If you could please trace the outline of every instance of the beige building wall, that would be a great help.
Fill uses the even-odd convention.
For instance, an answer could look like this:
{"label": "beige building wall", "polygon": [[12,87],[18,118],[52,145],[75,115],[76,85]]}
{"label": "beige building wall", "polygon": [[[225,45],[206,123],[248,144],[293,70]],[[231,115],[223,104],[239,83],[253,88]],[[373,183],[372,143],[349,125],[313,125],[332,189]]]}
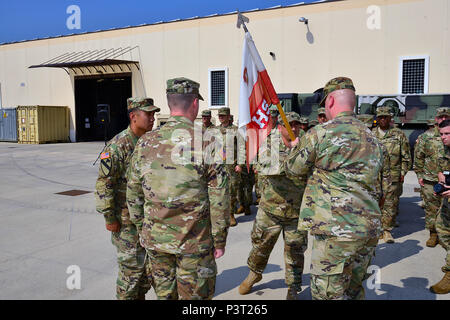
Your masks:
{"label": "beige building wall", "polygon": [[[319,3],[244,13],[250,20],[248,27],[278,93],[311,92],[323,86],[330,78],[341,75],[351,77],[355,84],[358,94],[399,94],[401,56],[429,56],[429,81],[426,89],[428,93],[450,93],[450,35],[449,31],[450,5],[449,0],[347,0],[342,1]],[[74,74],[68,75],[61,69],[46,68],[28,69],[30,65],[39,64],[66,52],[136,46],[131,52],[120,58],[139,61],[140,71],[133,67],[133,96],[151,96],[162,109],[161,115],[168,114],[165,95],[165,80],[178,76],[188,77],[201,83],[200,91],[205,99],[201,104],[201,109],[208,108],[208,69],[213,68],[228,68],[228,101],[232,112],[237,115],[243,34],[243,30],[236,28],[236,14],[227,15],[79,35],[9,44],[0,46],[0,81],[3,107],[11,107],[19,105],[68,105],[71,109],[71,139],[75,138],[74,107]],[[379,29],[370,29],[367,25],[375,16],[379,9]],[[308,26],[298,21],[301,16],[309,19]],[[269,52],[275,53],[275,60],[270,56]]]}

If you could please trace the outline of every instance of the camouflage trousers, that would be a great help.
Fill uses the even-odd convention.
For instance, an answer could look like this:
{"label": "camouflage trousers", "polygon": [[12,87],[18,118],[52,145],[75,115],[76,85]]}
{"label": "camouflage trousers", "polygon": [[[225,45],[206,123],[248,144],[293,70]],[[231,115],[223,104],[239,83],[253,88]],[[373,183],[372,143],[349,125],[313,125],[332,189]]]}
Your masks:
{"label": "camouflage trousers", "polygon": [[112,233],[112,242],[115,246],[117,250],[117,258],[119,271],[116,283],[116,296],[118,300],[145,300],[145,295],[150,289],[153,283],[150,266],[145,249],[139,244],[139,237],[135,225],[122,225],[120,231]]}
{"label": "camouflage trousers", "polygon": [[441,197],[434,195],[433,185],[436,183],[426,182],[422,188],[423,192],[422,192],[424,204],[425,214],[425,228],[431,231],[435,231],[435,227],[436,219],[438,215],[441,204]]}
{"label": "camouflage trousers", "polygon": [[361,240],[316,235],[313,242],[311,262],[311,292],[313,300],[362,300],[365,296],[364,289],[362,283],[368,276],[366,272],[371,260],[374,255],[376,246],[378,242],[378,238],[365,239]]}
{"label": "camouflage trousers", "polygon": [[260,196],[261,198],[260,191],[260,187],[259,182],[258,173],[255,173],[255,179],[254,183],[255,187],[255,192],[256,198],[259,202]]}
{"label": "camouflage trousers", "polygon": [[236,211],[237,201],[238,188],[240,183],[240,178],[239,174],[235,172],[235,165],[227,165],[227,171],[229,175],[229,183],[230,199],[230,203],[231,211],[234,212]]}
{"label": "camouflage trousers", "polygon": [[238,197],[240,205],[246,208],[249,208],[253,203],[253,195],[254,175],[253,170],[250,166],[250,172],[247,172],[247,168],[246,167],[242,169],[242,171],[240,175],[238,193]]}
{"label": "camouflage trousers", "polygon": [[396,218],[399,212],[399,205],[400,197],[403,192],[403,183],[397,182],[393,182],[392,185],[393,192],[385,200],[384,206],[381,211],[382,211],[382,215],[381,219],[382,225],[383,230],[387,231],[391,231],[394,227],[396,222]]}
{"label": "camouflage trousers", "polygon": [[214,294],[217,270],[216,264],[212,250],[202,253],[176,255],[152,250],[148,250],[153,274],[155,291],[158,299],[163,300],[211,300]]}
{"label": "camouflage trousers", "polygon": [[439,240],[440,243],[447,253],[446,256],[446,265],[441,270],[445,272],[450,271],[450,212],[447,210],[442,210],[439,214],[436,220],[436,230],[438,234]]}
{"label": "camouflage trousers", "polygon": [[307,231],[297,231],[298,218],[285,218],[273,215],[259,208],[258,210],[251,234],[252,246],[247,262],[249,269],[257,273],[262,274],[268,262],[269,257],[278,238],[281,232],[283,233],[284,245],[285,275],[285,281],[287,285],[301,289],[303,269],[304,267],[304,253],[307,248]]}

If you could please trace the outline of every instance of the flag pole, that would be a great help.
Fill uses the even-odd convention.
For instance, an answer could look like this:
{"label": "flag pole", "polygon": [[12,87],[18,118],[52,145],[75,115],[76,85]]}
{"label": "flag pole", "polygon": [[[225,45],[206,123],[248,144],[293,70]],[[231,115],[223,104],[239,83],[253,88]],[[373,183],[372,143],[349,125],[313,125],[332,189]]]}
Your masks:
{"label": "flag pole", "polygon": [[[280,103],[279,101],[276,105],[281,116],[283,122],[288,132],[291,141],[293,141],[296,139],[291,127],[288,121]],[[242,24],[245,33],[249,34],[251,39],[251,35],[247,28],[245,24],[245,22],[249,22],[248,18],[244,16],[237,10],[238,14],[237,27],[240,28]],[[264,82],[266,81],[263,81],[264,86],[267,92],[267,87],[265,83]],[[270,83],[270,79],[266,79],[269,81]]]}

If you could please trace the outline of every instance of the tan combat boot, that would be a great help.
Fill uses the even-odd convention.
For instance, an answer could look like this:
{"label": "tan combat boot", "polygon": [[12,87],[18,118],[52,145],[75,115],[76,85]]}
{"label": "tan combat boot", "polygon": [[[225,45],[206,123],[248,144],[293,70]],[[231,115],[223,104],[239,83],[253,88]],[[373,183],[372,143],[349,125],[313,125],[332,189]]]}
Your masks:
{"label": "tan combat boot", "polygon": [[383,234],[383,240],[387,243],[394,243],[395,241],[391,233],[389,232],[391,231],[384,231]]}
{"label": "tan combat boot", "polygon": [[240,284],[239,288],[239,292],[242,296],[243,295],[250,293],[251,290],[253,285],[258,282],[262,279],[262,275],[254,272],[251,269],[250,272],[245,280]]}
{"label": "tan combat boot", "polygon": [[289,287],[288,290],[286,298],[286,300],[299,300],[299,293],[302,291],[294,287]]}
{"label": "tan combat boot", "polygon": [[447,271],[444,276],[439,282],[434,285],[430,287],[430,291],[437,294],[445,294],[450,293],[450,271]]}
{"label": "tan combat boot", "polygon": [[430,231],[430,238],[427,240],[426,245],[428,247],[436,247],[439,242],[438,235],[436,231]]}
{"label": "tan combat boot", "polygon": [[244,212],[245,210],[244,206],[241,205],[238,209],[237,208],[236,214],[240,214]]}
{"label": "tan combat boot", "polygon": [[234,216],[234,213],[231,213],[230,220],[230,226],[232,227],[237,225],[237,222]]}

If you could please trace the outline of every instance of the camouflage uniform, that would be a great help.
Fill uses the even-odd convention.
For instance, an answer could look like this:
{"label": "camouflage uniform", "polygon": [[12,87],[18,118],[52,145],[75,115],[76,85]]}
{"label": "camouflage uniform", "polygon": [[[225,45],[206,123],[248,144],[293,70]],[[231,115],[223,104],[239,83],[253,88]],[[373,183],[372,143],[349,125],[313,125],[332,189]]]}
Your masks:
{"label": "camouflage uniform", "polygon": [[[127,192],[127,201],[130,212],[130,219],[136,225],[139,232],[141,245],[147,250],[151,262],[156,294],[159,299],[212,299],[214,292],[217,269],[213,253],[213,248],[224,249],[229,225],[229,208],[228,177],[222,164],[206,164],[202,157],[202,150],[196,150],[193,146],[194,123],[183,116],[171,116],[165,125],[142,136],[136,146],[130,165]],[[175,78],[167,81],[167,94],[196,93],[201,98],[198,92],[199,84],[186,78]]]}
{"label": "camouflage uniform", "polygon": [[[224,160],[226,164],[225,166],[229,176],[230,200],[230,206],[233,213],[236,209],[236,206],[238,193],[238,189],[240,184],[240,174],[234,171],[237,164],[237,154],[238,144],[237,140],[238,134],[238,130],[237,126],[233,125],[230,120],[229,125],[225,127],[221,124],[219,128],[222,135],[224,147],[224,152],[225,156]],[[233,150],[234,154],[232,154],[234,161],[227,160],[226,148],[228,150],[226,136],[227,138],[227,133],[236,135],[236,138],[233,139],[234,143]],[[230,109],[226,107],[219,109],[218,115],[230,115]]]}
{"label": "camouflage uniform", "polygon": [[[248,267],[255,273],[262,274],[267,264],[271,252],[281,232],[285,243],[284,248],[285,268],[285,281],[288,287],[301,291],[302,277],[304,262],[304,253],[307,247],[307,231],[297,231],[299,211],[305,184],[302,180],[298,186],[287,178],[282,165],[283,162],[290,151],[283,142],[278,127],[274,127],[271,131],[264,144],[260,147],[258,161],[256,168],[262,181],[261,198],[251,234],[252,248],[247,261]],[[272,165],[273,153],[279,154],[279,159]],[[272,148],[272,144],[279,144],[278,150]],[[288,113],[287,118],[290,123],[292,115]],[[300,137],[305,133],[300,130]]]}
{"label": "camouflage uniform", "polygon": [[250,165],[248,170],[245,164],[241,166],[242,170],[240,174],[238,193],[238,199],[241,206],[246,210],[250,211],[250,207],[253,202],[253,186],[255,183],[255,176],[252,165]]}
{"label": "camouflage uniform", "polygon": [[[416,175],[417,175],[415,163],[416,163],[416,151],[420,141],[427,136],[431,134],[432,135],[433,134],[433,130],[436,124],[434,119],[427,121],[428,125],[429,125],[429,129],[423,133],[419,135],[415,142],[414,149],[414,162],[413,160],[414,165],[413,169],[416,173]],[[425,196],[423,195],[424,189],[424,187],[420,186],[420,196],[422,200],[419,204],[420,207],[425,208],[424,200],[423,200]]]}
{"label": "camouflage uniform", "polygon": [[436,127],[421,135],[418,139],[414,152],[415,159],[413,168],[418,178],[419,179],[423,179],[424,185],[421,189],[425,208],[425,225],[426,229],[435,232],[435,222],[441,205],[442,199],[434,194],[433,186],[438,183],[437,178],[439,172],[437,159],[439,155],[443,153],[444,146],[440,137],[439,129]]}
{"label": "camouflage uniform", "polygon": [[[446,265],[442,267],[442,272],[450,272],[450,206],[448,200],[448,198],[444,198],[435,224],[441,246],[447,251],[446,258]],[[442,152],[438,158],[438,168],[439,172],[448,171],[450,170],[450,147],[445,146]]]}
{"label": "camouflage uniform", "polygon": [[[380,196],[379,202],[383,196],[385,201],[380,205],[382,216],[381,215],[382,231],[392,231],[392,218],[389,211],[386,209],[392,207],[392,201],[394,194],[395,190],[392,185],[392,181],[390,173],[390,157],[388,152],[385,146],[380,143],[383,153],[383,164],[380,173],[379,177],[379,181],[376,186],[379,190],[377,192]],[[365,123],[369,130],[373,125],[373,115],[363,114],[361,115],[357,115],[357,119]]]}
{"label": "camouflage uniform", "polygon": [[[380,196],[377,186],[382,165],[382,147],[365,126],[355,118],[351,111],[338,113],[335,118],[309,130],[285,161],[287,177],[293,176],[304,180],[308,179],[301,206],[298,230],[310,230],[314,238],[312,249],[311,282],[311,291],[313,299],[364,299],[364,291],[362,282],[366,277],[366,270],[374,253],[381,229],[381,214],[377,200]],[[334,90],[347,89],[355,90],[351,79],[341,77],[330,80],[324,88],[323,104],[328,94]]]}
{"label": "camouflage uniform", "polygon": [[[391,199],[386,199],[385,208],[391,216],[392,223],[391,227],[395,227],[395,221],[399,211],[399,200],[403,190],[403,182],[400,181],[400,177],[406,175],[411,166],[411,159],[409,143],[407,138],[401,130],[397,128],[390,128],[384,132],[378,127],[374,127],[372,131],[377,139],[386,147],[390,157],[390,165],[392,184],[395,191],[392,202],[388,201]],[[377,110],[377,116],[391,116],[390,108],[386,107],[379,107]]]}
{"label": "camouflage uniform", "polygon": [[[207,130],[205,129],[212,129],[217,128],[211,121],[210,124],[207,128],[203,123],[202,126],[202,131],[203,133]],[[209,110],[204,110],[201,115],[203,116],[201,117],[211,117],[211,111]]]}
{"label": "camouflage uniform", "polygon": [[[101,156],[101,160],[98,177],[96,184],[96,210],[104,216],[107,224],[119,222],[121,227],[119,232],[112,232],[112,243],[116,246],[119,269],[116,292],[117,299],[123,300],[134,299],[144,299],[147,291],[151,288],[152,278],[144,248],[139,243],[138,234],[135,225],[130,221],[129,212],[126,202],[126,172],[138,138],[132,131],[130,126],[110,140]],[[146,111],[159,111],[159,108],[155,107],[152,99],[129,98],[128,103],[128,109],[137,108]]]}

